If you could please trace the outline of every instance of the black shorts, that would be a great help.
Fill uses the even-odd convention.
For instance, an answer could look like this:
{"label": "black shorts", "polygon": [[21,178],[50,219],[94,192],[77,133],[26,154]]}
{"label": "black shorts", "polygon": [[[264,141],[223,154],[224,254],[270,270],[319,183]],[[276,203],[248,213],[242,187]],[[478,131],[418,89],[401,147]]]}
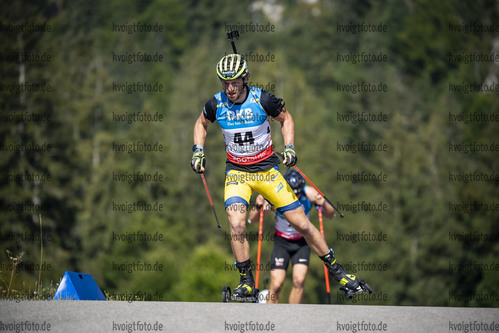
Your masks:
{"label": "black shorts", "polygon": [[308,266],[310,255],[310,249],[305,239],[301,238],[297,240],[288,240],[282,237],[276,235],[275,237],[274,246],[271,258],[271,269],[282,269],[286,270],[289,264],[290,258],[292,264],[303,264]]}

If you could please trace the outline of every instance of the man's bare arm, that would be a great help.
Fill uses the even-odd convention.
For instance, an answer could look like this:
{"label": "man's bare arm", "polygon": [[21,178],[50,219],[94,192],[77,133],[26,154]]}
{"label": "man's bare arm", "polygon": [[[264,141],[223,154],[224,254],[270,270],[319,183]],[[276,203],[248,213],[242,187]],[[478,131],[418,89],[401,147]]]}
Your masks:
{"label": "man's bare arm", "polygon": [[204,146],[205,141],[207,134],[207,127],[211,122],[207,119],[204,116],[203,112],[202,111],[196,122],[194,126],[194,135],[193,133],[194,141],[194,145],[197,145]]}
{"label": "man's bare arm", "polygon": [[283,136],[284,142],[285,145],[289,144],[294,145],[294,121],[291,115],[286,109],[287,108],[283,107],[281,112],[278,117],[273,118],[277,121],[281,123],[281,131]]}

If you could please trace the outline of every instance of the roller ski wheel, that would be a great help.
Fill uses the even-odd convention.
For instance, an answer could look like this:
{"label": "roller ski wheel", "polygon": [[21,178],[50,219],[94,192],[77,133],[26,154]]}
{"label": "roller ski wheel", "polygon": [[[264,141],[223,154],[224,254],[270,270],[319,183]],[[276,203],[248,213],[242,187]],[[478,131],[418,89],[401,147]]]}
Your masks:
{"label": "roller ski wheel", "polygon": [[369,294],[373,293],[373,291],[371,287],[364,281],[366,280],[360,280],[359,282],[359,286],[360,287],[355,290],[350,289],[344,286],[340,286],[340,290],[344,292],[345,296],[350,299],[355,295],[362,293],[369,293]]}
{"label": "roller ski wheel", "polygon": [[232,295],[231,294],[231,290],[229,286],[224,286],[222,293],[222,301],[225,303],[229,302],[229,299],[230,301]]}
{"label": "roller ski wheel", "polygon": [[229,286],[225,286],[223,289],[222,294],[222,300],[224,303],[228,303],[229,301],[242,302],[259,303],[259,290],[254,288],[254,292],[250,295],[246,296],[241,296],[236,294],[232,294]]}

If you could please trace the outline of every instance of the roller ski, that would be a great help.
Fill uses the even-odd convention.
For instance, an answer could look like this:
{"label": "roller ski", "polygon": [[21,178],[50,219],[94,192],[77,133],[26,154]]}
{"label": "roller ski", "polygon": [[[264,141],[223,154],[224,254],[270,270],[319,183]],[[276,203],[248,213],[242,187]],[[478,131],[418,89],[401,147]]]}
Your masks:
{"label": "roller ski", "polygon": [[344,293],[346,297],[350,299],[355,295],[362,293],[367,293],[371,294],[373,291],[371,287],[363,280],[359,280],[355,275],[351,274],[344,270],[342,266],[338,263],[336,259],[333,255],[333,250],[331,249],[329,253],[321,258],[325,263],[328,270],[330,276],[336,281],[340,283],[340,290]]}
{"label": "roller ski", "polygon": [[236,289],[235,288],[232,294],[230,287],[226,286],[223,288],[222,295],[222,299],[223,303],[231,301],[246,302],[258,303],[258,295],[259,291],[258,288],[255,288],[255,282],[252,273],[250,269],[250,265],[249,260],[242,263],[235,263],[235,267],[239,269],[240,277],[240,283]]}
{"label": "roller ski", "polygon": [[229,286],[225,286],[223,289],[222,294],[222,300],[225,304],[226,303],[230,301],[243,302],[255,303],[259,303],[259,293],[258,289],[255,288],[251,294],[243,295],[236,293],[237,287],[233,294],[231,294],[231,290]]}
{"label": "roller ski", "polygon": [[356,290],[352,290],[344,286],[340,286],[340,290],[344,292],[345,296],[350,299],[355,295],[358,294],[362,293],[366,293],[366,292],[370,294],[373,292],[371,288],[364,280],[360,280],[359,282],[359,286]]}

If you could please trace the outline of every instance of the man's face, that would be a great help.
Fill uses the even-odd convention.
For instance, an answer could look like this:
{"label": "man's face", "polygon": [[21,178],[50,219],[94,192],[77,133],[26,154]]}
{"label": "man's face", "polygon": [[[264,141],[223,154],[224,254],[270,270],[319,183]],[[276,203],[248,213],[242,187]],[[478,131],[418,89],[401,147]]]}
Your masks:
{"label": "man's face", "polygon": [[245,93],[244,88],[244,79],[242,78],[236,78],[238,79],[230,80],[222,80],[222,83],[223,89],[225,93],[228,97],[230,101],[234,103],[239,102],[243,102],[244,97]]}

